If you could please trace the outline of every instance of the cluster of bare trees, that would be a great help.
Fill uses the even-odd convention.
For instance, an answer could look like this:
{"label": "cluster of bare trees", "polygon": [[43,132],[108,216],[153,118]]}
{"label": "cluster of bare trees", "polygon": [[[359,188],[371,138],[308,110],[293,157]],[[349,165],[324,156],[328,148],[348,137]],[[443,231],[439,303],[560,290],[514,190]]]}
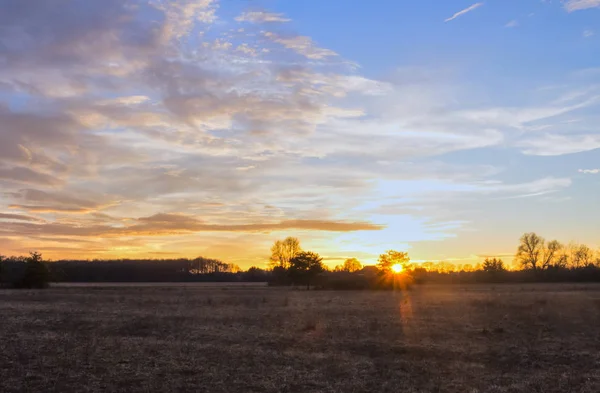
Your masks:
{"label": "cluster of bare trees", "polygon": [[526,233],[521,237],[517,252],[514,260],[524,269],[541,270],[552,268],[580,268],[592,265],[600,265],[600,255],[585,244],[579,244],[572,242],[566,245],[562,244],[556,240],[548,241],[535,233]]}
{"label": "cluster of bare trees", "polygon": [[236,273],[242,270],[237,265],[223,262],[219,260],[201,257],[199,257],[189,261],[188,269],[191,274],[202,274],[225,273]]}
{"label": "cluster of bare trees", "polygon": [[359,271],[363,268],[363,266],[359,260],[355,258],[347,258],[342,265],[337,265],[334,269],[335,272],[344,272],[353,273]]}
{"label": "cluster of bare trees", "polygon": [[290,261],[297,255],[302,251],[299,239],[292,237],[288,237],[282,241],[278,240],[273,244],[271,249],[270,266],[272,268],[278,267],[286,269],[290,268]]}

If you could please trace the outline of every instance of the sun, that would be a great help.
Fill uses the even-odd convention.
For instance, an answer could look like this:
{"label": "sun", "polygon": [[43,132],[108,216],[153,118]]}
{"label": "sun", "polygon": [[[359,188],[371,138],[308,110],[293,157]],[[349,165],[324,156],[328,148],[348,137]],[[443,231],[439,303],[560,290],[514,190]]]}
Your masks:
{"label": "sun", "polygon": [[403,270],[404,269],[402,264],[394,264],[391,268],[392,271],[397,274],[402,272]]}

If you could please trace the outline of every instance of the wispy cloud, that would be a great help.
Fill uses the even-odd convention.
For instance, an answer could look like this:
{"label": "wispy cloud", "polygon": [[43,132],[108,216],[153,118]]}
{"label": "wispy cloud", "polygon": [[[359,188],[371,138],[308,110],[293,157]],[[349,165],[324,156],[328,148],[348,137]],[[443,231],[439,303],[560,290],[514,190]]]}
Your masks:
{"label": "wispy cloud", "polygon": [[463,15],[473,11],[480,7],[484,5],[483,1],[472,5],[471,6],[456,13],[452,16],[446,19],[445,18],[445,22],[448,22],[453,20]]}
{"label": "wispy cloud", "polygon": [[7,220],[28,221],[40,221],[39,219],[34,217],[17,214],[4,213],[0,213],[0,220]]}
{"label": "wispy cloud", "polygon": [[518,26],[519,24],[517,20],[512,20],[508,22],[505,26],[507,28],[513,28]]}
{"label": "wispy cloud", "polygon": [[600,135],[596,134],[576,135],[572,136],[559,134],[545,134],[545,135],[524,140],[518,144],[523,148],[523,153],[530,155],[551,156],[562,155],[594,150],[600,148]]}
{"label": "wispy cloud", "polygon": [[578,171],[579,173],[588,174],[600,174],[600,169],[579,169]]}
{"label": "wispy cloud", "polygon": [[337,53],[328,49],[317,47],[310,37],[302,36],[282,37],[275,33],[271,32],[265,32],[264,36],[279,44],[283,45],[285,48],[290,49],[308,58],[308,59],[319,60],[333,56],[337,56]]}
{"label": "wispy cloud", "polygon": [[290,22],[292,19],[287,18],[282,14],[276,13],[272,13],[261,11],[256,11],[252,12],[246,12],[235,18],[236,21],[240,22],[259,23],[286,22]]}
{"label": "wispy cloud", "polygon": [[582,34],[584,38],[589,38],[595,35],[595,33],[594,31],[590,29],[585,29]]}
{"label": "wispy cloud", "polygon": [[569,12],[593,8],[600,7],[600,0],[567,0],[564,5],[565,9]]}

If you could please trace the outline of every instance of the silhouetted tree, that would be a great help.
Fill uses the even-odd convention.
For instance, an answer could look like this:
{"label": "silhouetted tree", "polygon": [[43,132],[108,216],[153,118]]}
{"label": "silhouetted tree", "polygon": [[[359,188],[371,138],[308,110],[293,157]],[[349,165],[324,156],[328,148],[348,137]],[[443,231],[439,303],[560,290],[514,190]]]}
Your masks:
{"label": "silhouetted tree", "polygon": [[553,268],[560,269],[564,269],[568,268],[570,262],[569,251],[568,246],[561,246],[561,248],[558,253],[552,266]]}
{"label": "silhouetted tree", "polygon": [[2,255],[0,255],[0,288],[4,283],[5,279],[4,274],[4,265],[5,257]]}
{"label": "silhouetted tree", "polygon": [[340,271],[348,272],[352,273],[361,270],[363,267],[359,260],[355,258],[349,258],[344,262],[340,269]]}
{"label": "silhouetted tree", "polygon": [[563,261],[563,245],[556,240],[553,240],[548,243],[543,249],[542,269],[547,269],[551,267],[557,267],[561,265]]}
{"label": "silhouetted tree", "polygon": [[277,267],[281,267],[285,269],[289,268],[290,260],[302,251],[300,245],[299,239],[292,237],[288,237],[282,241],[278,240],[274,243],[271,249],[270,265],[272,268]]}
{"label": "silhouetted tree", "polygon": [[483,270],[487,272],[501,272],[506,270],[503,261],[500,259],[495,258],[489,259],[491,258],[486,258],[483,264]]}
{"label": "silhouetted tree", "polygon": [[50,276],[49,270],[43,261],[41,253],[35,252],[31,252],[29,257],[25,258],[25,267],[23,275],[16,284],[15,286],[21,288],[34,288],[39,289],[48,287]]}
{"label": "silhouetted tree", "polygon": [[577,247],[573,255],[573,261],[574,265],[579,266],[584,266],[582,267],[588,266],[593,264],[594,260],[594,254],[592,250],[586,245],[581,244]]}
{"label": "silhouetted tree", "polygon": [[536,270],[540,267],[542,254],[543,252],[545,240],[536,234],[532,232],[524,234],[520,239],[520,242],[515,259],[520,263],[523,268],[528,269]]}
{"label": "silhouetted tree", "polygon": [[393,266],[399,264],[403,266],[409,263],[410,259],[407,252],[400,252],[393,250],[389,250],[384,254],[380,254],[377,265],[381,272],[386,273],[390,272]]}
{"label": "silhouetted tree", "polygon": [[290,260],[289,274],[294,284],[295,283],[305,284],[308,291],[310,289],[310,285],[316,276],[325,270],[322,259],[318,254],[311,252],[300,252]]}
{"label": "silhouetted tree", "polygon": [[520,239],[520,242],[515,259],[525,269],[530,269],[535,271],[540,269],[559,268],[568,265],[568,254],[564,246],[555,239],[547,243],[543,238],[532,232],[524,234]]}
{"label": "silhouetted tree", "polygon": [[188,269],[191,274],[206,274],[229,273],[236,273],[240,271],[239,267],[237,265],[225,263],[219,260],[201,257],[197,257],[189,262],[189,266]]}

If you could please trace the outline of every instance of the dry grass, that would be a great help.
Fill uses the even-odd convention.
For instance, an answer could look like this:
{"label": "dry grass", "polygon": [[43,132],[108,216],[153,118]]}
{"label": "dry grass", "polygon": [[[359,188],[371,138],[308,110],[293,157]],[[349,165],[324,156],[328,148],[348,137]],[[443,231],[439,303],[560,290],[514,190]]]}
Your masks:
{"label": "dry grass", "polygon": [[600,286],[548,285],[498,286],[423,287],[409,293],[373,292],[308,292],[256,287],[89,287],[57,288],[44,291],[0,291],[0,391],[5,392],[135,392],[371,392],[600,392]]}

